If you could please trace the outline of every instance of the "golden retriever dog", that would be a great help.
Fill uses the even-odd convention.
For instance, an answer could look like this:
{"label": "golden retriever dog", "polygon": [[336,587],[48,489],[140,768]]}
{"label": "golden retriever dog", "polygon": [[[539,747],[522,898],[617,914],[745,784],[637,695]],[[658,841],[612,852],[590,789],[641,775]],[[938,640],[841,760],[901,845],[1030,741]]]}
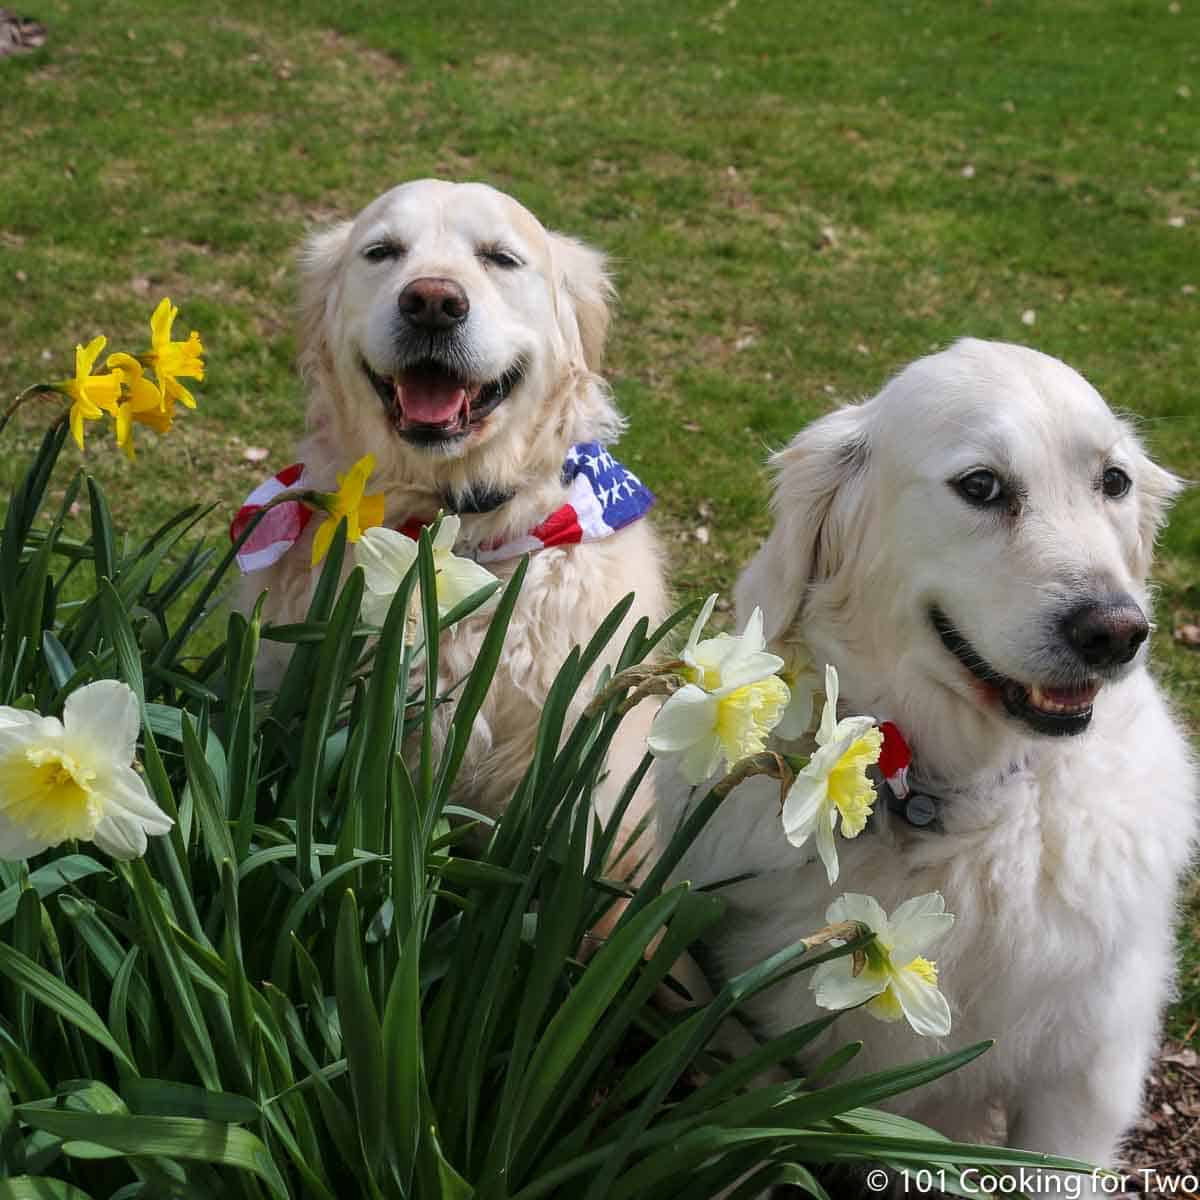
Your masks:
{"label": "golden retriever dog", "polygon": [[[882,1025],[863,1009],[846,1011],[828,1036],[866,1043],[853,1068],[864,1073],[995,1038],[995,1047],[968,1066],[891,1104],[956,1140],[996,1137],[1002,1112],[1007,1145],[1112,1165],[1136,1116],[1172,979],[1178,886],[1196,843],[1198,782],[1187,744],[1145,662],[1150,610],[1147,580],[1155,537],[1179,482],[1148,458],[1133,431],[1077,372],[1052,357],[1015,345],[965,340],[907,367],[873,398],[818,419],[773,458],[775,528],[737,584],[738,623],[761,606],[770,647],[790,661],[833,665],[840,675],[842,711],[895,722],[913,750],[909,782],[919,805],[889,804],[881,788],[870,825],[854,840],[837,837],[842,873],[832,889],[810,843],[797,850],[782,836],[778,783],[759,777],[732,792],[677,872],[700,885],[752,875],[721,890],[731,907],[710,948],[722,973],[734,974],[825,924],[829,903],[844,892],[871,895],[889,912],[911,897],[939,891],[957,922],[935,947],[938,985],[949,1001],[954,1025],[944,1040],[917,1037],[904,1021]],[[764,1035],[778,1035],[815,1015],[809,975],[801,972],[755,998],[748,1015]],[[660,818],[669,832],[689,802],[687,788],[661,773]]]}
{"label": "golden retriever dog", "polygon": [[[636,518],[593,540],[574,541],[561,529],[549,536],[543,527],[572,495],[564,468],[582,457],[612,465],[605,447],[624,427],[600,370],[612,292],[601,253],[547,229],[514,199],[484,184],[422,180],[397,186],[370,203],[357,217],[312,236],[302,254],[300,358],[310,391],[306,435],[299,448],[304,486],[333,491],[337,476],[369,452],[376,462],[367,491],[385,495],[385,524],[398,529],[446,512],[461,517],[456,555],[482,558],[502,581],[511,575],[524,548],[535,548],[492,688],[473,731],[457,787],[457,801],[492,815],[500,814],[529,762],[544,698],[573,644],[584,644],[620,598],[636,590],[636,603],[613,643],[614,658],[630,625],[644,614],[655,624],[664,614],[666,597],[656,540],[649,521]],[[268,568],[248,574],[243,593],[252,598],[267,588],[266,619],[280,623],[302,619],[318,574],[310,566],[313,522],[296,544]],[[439,659],[443,686],[462,680],[475,661],[489,618],[478,612],[443,637]],[[648,713],[627,722],[610,756],[610,793],[598,800],[602,818],[643,753]],[[495,561],[498,545],[515,551]]]}

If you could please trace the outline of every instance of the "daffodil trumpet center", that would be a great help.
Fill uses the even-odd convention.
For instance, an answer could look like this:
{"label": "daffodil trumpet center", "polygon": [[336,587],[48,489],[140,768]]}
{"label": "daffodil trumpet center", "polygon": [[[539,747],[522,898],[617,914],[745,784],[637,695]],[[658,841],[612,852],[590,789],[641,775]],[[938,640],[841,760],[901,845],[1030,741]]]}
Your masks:
{"label": "daffodil trumpet center", "polygon": [[92,786],[96,778],[96,773],[63,749],[49,746],[39,746],[10,754],[0,765],[0,809],[9,820],[27,830],[33,836],[53,844],[72,838],[87,839],[91,837],[102,814],[101,807]]}
{"label": "daffodil trumpet center", "polygon": [[729,762],[736,762],[745,757],[754,755],[765,749],[767,737],[781,715],[789,696],[786,686],[777,676],[773,675],[735,689],[718,702],[716,731]]}

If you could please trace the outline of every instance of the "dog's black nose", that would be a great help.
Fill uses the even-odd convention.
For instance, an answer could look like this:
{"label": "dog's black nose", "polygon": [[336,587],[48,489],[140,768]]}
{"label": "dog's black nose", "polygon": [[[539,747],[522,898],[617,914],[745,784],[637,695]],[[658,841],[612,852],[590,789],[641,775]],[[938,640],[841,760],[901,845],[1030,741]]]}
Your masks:
{"label": "dog's black nose", "polygon": [[1149,634],[1149,625],[1141,609],[1129,595],[1122,595],[1101,603],[1087,603],[1073,610],[1063,618],[1062,629],[1066,640],[1087,665],[1095,667],[1111,667],[1129,662]]}
{"label": "dog's black nose", "polygon": [[398,305],[401,313],[409,323],[422,328],[432,330],[446,329],[462,322],[469,313],[470,305],[467,295],[461,286],[453,280],[439,277],[423,277],[411,281],[399,294]]}

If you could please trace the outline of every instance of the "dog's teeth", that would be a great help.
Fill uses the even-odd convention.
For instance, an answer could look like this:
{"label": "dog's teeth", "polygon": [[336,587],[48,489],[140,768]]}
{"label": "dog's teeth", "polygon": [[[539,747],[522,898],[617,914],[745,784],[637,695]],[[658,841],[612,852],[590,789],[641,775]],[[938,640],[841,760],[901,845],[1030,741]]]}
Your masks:
{"label": "dog's teeth", "polygon": [[1032,685],[1029,690],[1029,703],[1038,710],[1051,715],[1075,714],[1085,710],[1088,704],[1065,704],[1052,699],[1038,685]]}

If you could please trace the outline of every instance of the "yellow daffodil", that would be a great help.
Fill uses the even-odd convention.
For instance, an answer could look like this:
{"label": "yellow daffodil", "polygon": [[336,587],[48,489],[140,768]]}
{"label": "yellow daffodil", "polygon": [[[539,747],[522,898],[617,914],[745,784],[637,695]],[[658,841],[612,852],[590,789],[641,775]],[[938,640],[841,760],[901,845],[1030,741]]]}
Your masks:
{"label": "yellow daffodil", "polygon": [[153,368],[167,405],[179,399],[186,407],[195,408],[195,398],[178,380],[183,377],[199,381],[204,380],[203,347],[198,332],[192,331],[185,342],[171,341],[171,330],[179,310],[165,297],[156,308],[151,318],[151,351],[139,356],[142,365]]}
{"label": "yellow daffodil", "polygon": [[[393,597],[417,557],[418,543],[406,535],[381,525],[365,531],[355,548],[355,561],[364,571],[363,619],[375,625],[383,625]],[[471,559],[454,555],[452,551],[460,529],[460,519],[456,515],[442,518],[432,544],[439,616],[444,617],[457,605],[485,587],[497,583],[496,577]],[[498,595],[486,601],[485,610],[498,604]]]}
{"label": "yellow daffodil", "polygon": [[162,434],[170,428],[171,418],[165,409],[163,391],[145,376],[141,363],[130,355],[123,353],[113,353],[107,360],[108,367],[121,371],[123,378],[122,397],[114,412],[117,444],[131,460],[135,457],[132,432],[134,422],[144,423]]}
{"label": "yellow daffodil", "polygon": [[937,987],[938,978],[935,964],[924,956],[930,945],[948,932],[956,918],[945,911],[944,898],[938,893],[930,893],[902,903],[889,917],[871,896],[848,893],[832,903],[826,913],[828,924],[854,920],[874,932],[875,940],[866,946],[855,974],[855,956],[846,956],[819,965],[814,972],[810,985],[818,1005],[836,1011],[866,1003],[866,1010],[878,1019],[889,1022],[905,1018],[917,1034],[944,1038],[952,1029],[949,1003]]}
{"label": "yellow daffodil", "polygon": [[838,677],[834,667],[826,666],[826,701],[816,739],[818,748],[806,766],[799,771],[785,799],[782,818],[786,838],[799,848],[813,835],[830,884],[837,880],[840,868],[834,835],[840,818],[842,836],[855,838],[863,829],[875,802],[875,789],[866,772],[879,758],[884,738],[872,717],[856,716],[837,721]]}
{"label": "yellow daffodil", "polygon": [[776,675],[784,660],[765,651],[762,614],[756,607],[740,636],[722,635],[700,642],[700,634],[715,605],[716,595],[710,596],[696,621],[681,656],[684,664],[679,673],[687,682],[667,700],[654,718],[646,744],[655,756],[678,756],[678,768],[686,781],[696,785],[713,775],[723,760],[731,763],[764,750],[767,736],[778,721],[788,701],[788,688]]}
{"label": "yellow daffodil", "polygon": [[167,834],[173,822],[153,801],[141,777],[132,767],[140,721],[138,703],[131,689],[124,683],[105,679],[80,688],[67,697],[62,720],[8,707],[0,707],[0,858],[11,860],[29,857],[69,839],[90,840],[115,858],[128,859],[144,854],[148,836]]}
{"label": "yellow daffodil", "polygon": [[322,505],[328,516],[315,533],[312,548],[312,562],[314,566],[323,559],[328,550],[339,521],[344,516],[347,520],[347,537],[350,542],[357,542],[365,529],[383,524],[385,507],[383,494],[364,495],[366,484],[375,466],[375,456],[368,454],[359,460],[344,474],[338,474],[338,492],[325,496]]}
{"label": "yellow daffodil", "polygon": [[54,389],[72,399],[69,416],[71,432],[80,449],[84,448],[84,420],[99,420],[106,412],[115,416],[123,378],[122,372],[116,370],[104,375],[92,375],[92,368],[107,343],[106,337],[98,336],[85,346],[77,345],[75,349],[75,379],[54,384]]}

